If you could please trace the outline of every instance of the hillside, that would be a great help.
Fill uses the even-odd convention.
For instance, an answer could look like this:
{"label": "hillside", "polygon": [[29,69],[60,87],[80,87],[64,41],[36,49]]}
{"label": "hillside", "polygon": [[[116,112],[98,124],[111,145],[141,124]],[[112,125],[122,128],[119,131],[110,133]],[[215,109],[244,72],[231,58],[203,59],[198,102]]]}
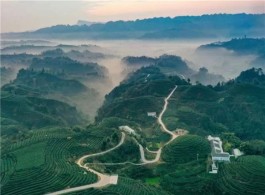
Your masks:
{"label": "hillside", "polygon": [[265,48],[265,39],[263,38],[234,38],[229,41],[223,42],[218,42],[200,46],[198,49],[200,50],[207,49],[213,49],[224,48],[228,50],[230,50],[242,55],[259,54],[264,54]]}
{"label": "hillside", "polygon": [[83,64],[79,62],[66,57],[59,57],[53,58],[47,57],[43,59],[38,58],[34,58],[31,63],[30,68],[34,69],[35,70],[41,70],[43,69],[57,74],[77,76],[83,76],[87,77],[96,78],[104,77],[106,70],[106,69],[102,67],[95,63],[89,63]]}
{"label": "hillside", "polygon": [[[231,81],[215,86],[191,85],[186,82],[179,80],[175,84],[179,85],[169,102],[169,106],[163,117],[163,119],[168,128],[173,131],[177,128],[187,129],[191,135],[181,136],[163,148],[162,153],[162,163],[155,166],[151,169],[143,170],[140,176],[130,173],[131,168],[119,166],[108,166],[108,171],[114,171],[120,173],[126,173],[128,176],[138,178],[147,183],[152,185],[161,187],[168,192],[174,194],[221,194],[222,192],[238,194],[244,194],[244,190],[251,194],[257,194],[265,191],[260,182],[259,178],[264,176],[264,161],[263,157],[247,156],[242,157],[228,164],[220,164],[220,172],[216,175],[208,173],[210,164],[209,156],[210,150],[210,146],[205,136],[210,134],[221,135],[225,143],[224,148],[231,153],[231,148],[238,147],[243,151],[251,155],[259,154],[262,155],[264,150],[264,120],[265,94],[263,82],[263,72],[259,69],[251,69],[242,72],[238,77]],[[140,69],[131,75],[108,95],[104,104],[99,113],[98,121],[117,113],[117,117],[136,122],[138,124],[133,124],[144,139],[147,146],[151,148],[155,145],[163,143],[162,135],[155,130],[160,128],[154,125],[156,121],[146,116],[147,109],[145,105],[149,101],[154,101],[160,96],[165,96],[167,87],[169,90],[172,85],[166,85],[170,77],[165,76],[156,66],[148,66]],[[254,175],[250,180],[247,180],[246,174]],[[151,106],[157,109],[156,105],[161,104],[161,100]],[[152,84],[156,86],[154,91],[149,88]],[[245,167],[250,166],[254,167],[257,166],[249,171]],[[158,80],[163,83],[159,88]],[[137,104],[131,103],[138,98]],[[243,181],[248,184],[241,187]],[[164,89],[165,93],[156,89]],[[235,170],[230,170],[230,167],[235,167]],[[149,95],[144,99],[142,96]],[[225,132],[230,132],[232,133],[221,134]],[[228,135],[233,135],[230,139]],[[104,163],[106,159],[101,159]]]}
{"label": "hillside", "polygon": [[225,131],[235,132],[237,136],[243,139],[265,139],[264,128],[265,114],[263,109],[265,105],[264,98],[265,91],[264,84],[264,76],[261,70],[249,70],[241,73],[239,77],[234,80],[215,86],[191,85],[177,77],[165,76],[159,69],[153,66],[142,68],[134,73],[126,80],[117,87],[107,96],[104,104],[99,111],[97,122],[106,117],[114,116],[134,121],[143,125],[149,126],[155,122],[151,117],[147,117],[147,112],[159,112],[162,99],[175,84],[179,85],[173,97],[170,101],[171,106],[168,109],[164,117],[165,122],[172,131],[176,128],[180,128],[189,129],[190,133],[195,133],[203,135],[212,134],[218,134]]}
{"label": "hillside", "polygon": [[41,91],[39,92],[44,94],[53,93],[61,93],[62,95],[73,96],[79,93],[85,92],[89,90],[87,87],[78,81],[74,80],[65,80],[58,77],[54,75],[47,73],[43,71],[38,72],[38,71],[29,70],[21,69],[18,73],[16,78],[12,83],[12,84],[19,85],[23,85],[36,90]]}
{"label": "hillside", "polygon": [[182,80],[178,77],[167,77],[161,73],[159,69],[151,66],[151,67],[142,68],[131,75],[125,80],[117,87],[112,90],[106,97],[105,102],[103,106],[99,111],[98,115],[97,120],[101,120],[106,117],[114,116],[129,119],[143,123],[145,120],[150,121],[147,117],[144,117],[148,111],[153,111],[158,112],[161,108],[161,104],[157,102],[161,102],[163,97],[167,95],[170,90],[177,84],[183,85],[188,83],[186,81]]}
{"label": "hillside", "polygon": [[265,67],[265,39],[263,38],[234,38],[230,40],[223,42],[217,42],[204,45],[202,45],[196,50],[199,55],[204,55],[215,54],[222,53],[224,49],[228,51],[229,51],[229,55],[237,57],[246,57],[248,56],[250,60],[247,60],[246,63],[248,64],[249,68],[255,67],[264,69]]}
{"label": "hillside", "polygon": [[242,83],[246,83],[253,84],[265,87],[265,76],[261,68],[257,69],[253,68],[245,71],[242,71],[240,75],[235,79],[235,82]]}
{"label": "hillside", "polygon": [[22,53],[18,54],[5,54],[1,53],[1,61],[2,65],[6,65],[15,67],[18,66],[28,66],[30,64],[32,60],[35,56],[31,54]]}
{"label": "hillside", "polygon": [[31,42],[20,40],[23,42],[25,42],[25,44],[19,44],[15,43],[15,44],[11,42],[10,45],[6,45],[5,47],[1,48],[1,54],[26,54],[24,53],[31,54],[39,54],[48,50],[52,50],[61,49],[65,52],[68,52],[72,50],[77,50],[81,52],[87,50],[95,52],[98,52],[103,49],[102,48],[96,45],[86,45],[88,44],[77,45],[61,44],[53,46],[54,44],[49,45],[41,44],[36,44],[36,42],[35,41]]}
{"label": "hillside", "polygon": [[[18,132],[22,130],[30,130],[33,128],[38,128],[50,126],[61,126],[76,125],[84,122],[85,121],[82,117],[77,111],[75,107],[70,106],[67,104],[56,100],[43,98],[35,92],[28,88],[9,85],[10,86],[4,86],[1,90],[1,120],[6,120],[7,122],[2,124],[2,135],[7,134],[13,134]],[[11,123],[7,121],[13,121]]]}
{"label": "hillside", "polygon": [[209,70],[204,67],[200,68],[198,72],[189,67],[188,62],[185,61],[185,60],[178,56],[172,55],[161,55],[161,56],[157,58],[153,58],[145,56],[128,56],[123,58],[122,61],[126,66],[125,71],[130,72],[132,72],[142,67],[147,66],[154,66],[158,67],[161,71],[163,73],[167,75],[176,75],[186,79],[188,79],[193,83],[199,82],[205,85],[215,85],[219,82],[221,82],[225,81],[224,77],[221,75],[213,74],[207,71]]}
{"label": "hillside", "polygon": [[218,176],[216,183],[216,187],[217,191],[216,193],[237,194],[250,194],[252,195],[257,194],[261,194],[265,192],[265,188],[262,181],[265,177],[265,158],[261,156],[244,156],[237,159],[236,161],[229,164],[221,164],[221,172]]}
{"label": "hillside", "polygon": [[198,154],[198,158],[202,159],[206,159],[204,158],[207,157],[210,152],[210,147],[209,143],[206,139],[199,136],[193,135],[184,135],[186,136],[182,136],[175,140],[164,148],[163,151],[162,159],[167,162],[170,163],[178,163],[180,164],[185,163],[196,160]]}
{"label": "hillside", "polygon": [[107,58],[107,57],[111,57],[108,55],[106,55],[102,53],[98,52],[93,52],[88,50],[80,51],[78,49],[80,48],[74,49],[71,50],[66,52],[61,49],[61,48],[57,48],[52,50],[47,50],[41,53],[40,56],[45,57],[68,57],[74,60],[87,62],[88,61],[94,61]]}
{"label": "hillside", "polygon": [[1,66],[0,70],[1,78],[0,76],[1,80],[1,86],[11,81],[14,77],[15,73],[14,69],[10,68],[6,68],[5,66]]}
{"label": "hillside", "polygon": [[[2,106],[1,121],[4,134],[2,149],[3,149],[1,177],[3,184],[2,191],[8,194],[17,193],[21,194],[44,193],[65,189],[67,186],[74,187],[96,182],[97,180],[94,174],[79,168],[75,163],[78,158],[84,155],[105,151],[117,145],[122,136],[118,127],[122,125],[128,125],[136,131],[137,135],[126,135],[124,143],[118,148],[108,154],[86,159],[85,163],[95,163],[89,166],[101,172],[111,174],[119,174],[118,184],[99,189],[91,189],[74,193],[75,194],[144,194],[221,194],[222,192],[238,194],[252,194],[265,192],[261,181],[264,175],[264,132],[264,112],[265,98],[264,75],[260,69],[252,69],[244,71],[236,79],[214,86],[192,85],[177,76],[167,76],[156,66],[148,66],[140,69],[131,74],[107,95],[104,104],[99,110],[96,122],[85,127],[73,126],[82,124],[81,118],[73,107],[58,101],[42,98],[39,93],[39,89],[32,84],[33,79],[43,88],[52,89],[62,80],[56,80],[56,84],[51,81],[56,78],[48,73],[28,70],[22,70],[13,84],[5,85],[2,89]],[[136,140],[149,149],[155,151],[169,141],[169,136],[162,132],[156,118],[147,116],[147,112],[156,112],[157,116],[161,111],[164,104],[164,99],[176,85],[178,86],[168,101],[168,106],[162,118],[168,129],[172,131],[181,128],[188,130],[188,134],[178,137],[163,148],[160,160],[156,163],[148,165],[134,165],[130,163],[140,163],[139,148],[135,141]],[[219,171],[216,175],[208,173],[211,162],[209,158],[210,145],[205,136],[211,134],[220,136],[224,142],[224,149],[230,152],[232,148],[238,147],[247,154],[228,164],[220,163]],[[146,158],[153,159],[155,155],[144,148]],[[106,165],[97,163],[111,163],[130,162],[126,164],[120,164]],[[47,79],[52,80],[45,85],[41,81]]]}

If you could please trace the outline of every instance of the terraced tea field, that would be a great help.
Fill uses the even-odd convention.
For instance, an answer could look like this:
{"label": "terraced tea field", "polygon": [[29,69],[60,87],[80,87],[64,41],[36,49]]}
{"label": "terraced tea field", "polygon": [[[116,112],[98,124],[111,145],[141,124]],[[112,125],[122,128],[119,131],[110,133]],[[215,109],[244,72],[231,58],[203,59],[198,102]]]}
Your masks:
{"label": "terraced tea field", "polygon": [[[79,186],[96,182],[97,180],[97,176],[90,172],[82,170],[76,165],[74,157],[82,153],[86,151],[69,152],[70,151],[74,151],[73,148],[77,147],[77,141],[73,132],[72,133],[68,132],[58,134],[58,129],[37,131],[36,130],[30,138],[12,145],[7,150],[3,152],[1,160],[1,190],[3,194],[17,194],[21,195],[36,194],[43,194],[49,192],[60,190],[65,188]],[[94,141],[90,143],[90,147],[97,148],[100,146],[101,142],[98,140]],[[84,147],[87,152],[88,147]]]}
{"label": "terraced tea field", "polygon": [[184,135],[186,136],[181,136],[176,139],[171,143],[164,148],[163,151],[162,155],[162,159],[167,162],[178,163],[185,163],[191,161],[196,160],[198,154],[198,158],[205,158],[210,152],[210,146],[208,141],[204,138],[199,136],[193,135]]}
{"label": "terraced tea field", "polygon": [[235,161],[228,164],[220,164],[220,169],[216,186],[219,191],[228,194],[234,195],[238,194],[259,195],[265,193],[265,187],[264,183],[265,179],[265,158],[261,156],[242,156]]}

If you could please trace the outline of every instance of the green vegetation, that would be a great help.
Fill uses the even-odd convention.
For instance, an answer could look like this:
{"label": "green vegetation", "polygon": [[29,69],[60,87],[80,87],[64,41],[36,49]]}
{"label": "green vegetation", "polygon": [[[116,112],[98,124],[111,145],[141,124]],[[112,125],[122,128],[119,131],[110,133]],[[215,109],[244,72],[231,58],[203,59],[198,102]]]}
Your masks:
{"label": "green vegetation", "polygon": [[[2,90],[6,90],[3,98],[1,95],[1,117],[10,120],[17,122],[18,127],[13,127],[12,131],[9,130],[10,128],[9,124],[2,126],[2,134],[11,134],[18,131],[23,127],[29,130],[36,127],[38,128],[50,126],[62,125],[74,125],[82,123],[85,121],[82,117],[77,111],[76,108],[71,106],[67,104],[56,100],[50,99],[46,99],[39,96],[31,96],[22,94],[13,94],[13,87],[11,86]],[[14,86],[14,90],[21,89],[21,93],[23,92],[28,93],[34,93],[34,91]]]}
{"label": "green vegetation", "polygon": [[153,142],[160,143],[161,141],[168,140],[168,135],[162,133],[159,126],[157,125],[156,118],[147,116],[147,112],[155,112],[158,114],[162,109],[163,104],[163,100],[174,87],[177,84],[182,85],[189,84],[185,81],[180,79],[179,77],[175,76],[166,77],[157,67],[144,67],[137,71],[133,74],[127,79],[123,81],[120,85],[112,90],[110,94],[107,95],[103,106],[99,110],[96,120],[99,124],[100,121],[110,117],[121,118],[122,120],[131,121],[127,124],[134,122],[133,126],[140,127],[142,128],[141,135],[145,138],[147,142]]}
{"label": "green vegetation", "polygon": [[253,140],[244,142],[240,145],[240,149],[244,151],[245,154],[250,155],[265,155],[265,141],[261,140]]}
{"label": "green vegetation", "polygon": [[206,167],[205,159],[201,159],[198,161],[192,161],[188,163],[182,164],[173,164],[175,163],[170,164],[160,165],[157,169],[157,174],[161,175],[161,179],[160,186],[164,189],[174,194],[196,195],[197,194],[214,194],[214,188],[213,184],[215,176],[208,173]]}
{"label": "green vegetation", "polygon": [[218,194],[249,194],[253,195],[262,194],[265,192],[264,180],[265,176],[265,158],[260,156],[242,156],[235,161],[227,164],[221,164],[216,183],[216,189],[218,189]]}
{"label": "green vegetation", "polygon": [[29,147],[22,148],[14,151],[13,153],[16,157],[17,167],[16,165],[16,170],[25,169],[33,167],[37,167],[43,165],[45,162],[45,158],[44,160],[45,154],[44,156],[45,150],[46,142],[41,142],[39,143],[30,145]]}
{"label": "green vegetation", "polygon": [[197,157],[201,159],[207,157],[210,152],[210,147],[209,143],[207,139],[199,136],[193,135],[185,135],[179,137],[169,144],[164,147],[163,149],[162,158],[165,162],[172,163],[186,163],[190,161],[193,161],[197,159]]}
{"label": "green vegetation", "polygon": [[158,185],[160,182],[160,177],[155,177],[151,178],[146,178],[145,180],[146,184],[153,185],[154,186],[158,186]]}
{"label": "green vegetation", "polygon": [[84,64],[66,57],[58,57],[54,58],[48,57],[46,57],[42,59],[40,58],[35,58],[32,60],[32,64],[30,65],[30,69],[38,70],[42,70],[43,69],[49,71],[49,72],[58,74],[62,76],[67,76],[76,77],[77,75],[82,76],[84,76],[94,78],[92,77],[97,78],[104,77],[106,70],[104,67],[102,67],[95,63],[88,63]]}
{"label": "green vegetation", "polygon": [[[143,68],[135,72],[107,95],[104,104],[100,109],[95,123],[84,127],[85,121],[76,109],[63,102],[43,97],[47,93],[59,93],[66,94],[71,92],[72,88],[78,93],[86,90],[80,82],[66,80],[62,75],[71,73],[64,73],[60,70],[53,75],[50,69],[41,71],[21,70],[17,78],[13,83],[5,85],[1,91],[1,123],[2,127],[1,146],[1,189],[3,194],[41,194],[97,182],[97,176],[78,167],[76,160],[86,154],[91,154],[106,150],[118,144],[121,138],[119,126],[127,125],[134,129],[138,135],[134,137],[127,135],[124,144],[115,150],[104,155],[85,160],[85,162],[101,163],[130,162],[139,163],[139,148],[134,139],[150,150],[156,150],[162,146],[170,139],[169,135],[161,131],[161,127],[157,123],[157,118],[147,116],[147,112],[153,112],[160,113],[164,104],[164,99],[174,87],[178,87],[169,101],[168,107],[162,119],[171,131],[181,128],[188,130],[189,134],[178,137],[162,149],[161,159],[158,163],[141,166],[129,164],[107,165],[93,164],[92,167],[107,173],[119,175],[118,185],[113,185],[100,189],[92,189],[72,194],[147,194],[185,194],[190,195],[205,194],[261,194],[265,192],[263,181],[265,177],[265,165],[264,158],[265,144],[264,140],[265,114],[264,110],[265,98],[264,75],[260,69],[252,69],[244,72],[234,80],[214,86],[192,85],[176,76],[166,76],[160,68],[153,66]],[[209,174],[210,160],[210,145],[205,136],[210,134],[220,136],[223,141],[224,150],[230,152],[234,148],[240,148],[247,156],[242,156],[229,163],[219,163],[219,174]],[[54,61],[46,58],[37,62],[51,69],[54,62],[59,63],[59,68],[65,62],[69,72],[73,65],[84,66],[75,62],[59,58]],[[171,68],[177,60],[181,64],[180,58],[174,58],[172,63],[169,58],[167,63],[161,62],[161,67]],[[155,155],[145,151],[146,159],[153,159]],[[81,74],[79,71],[73,74]]]}
{"label": "green vegetation", "polygon": [[138,194],[147,195],[166,195],[170,193],[168,193],[159,188],[154,187],[150,185],[146,185],[139,181],[133,180],[129,178],[123,177],[119,177],[118,185],[113,185],[105,189],[99,190],[93,190],[95,189],[87,190],[82,192],[74,193],[76,195],[86,195],[108,194],[125,195],[123,194],[130,195],[134,195]]}
{"label": "green vegetation", "polygon": [[[99,150],[101,143],[93,137],[97,135],[92,133],[92,129],[87,131],[90,132],[90,136],[83,135],[83,140],[86,140],[86,144],[90,146],[82,145],[79,136],[80,134],[72,130],[66,130],[62,134],[63,128],[59,134],[59,129],[54,129],[50,128],[34,132],[22,141],[13,144],[2,151],[1,160],[1,175],[2,193],[7,194],[43,194],[45,193],[63,189],[67,187],[73,187],[93,183],[97,180],[97,176],[89,172],[87,172],[79,168],[75,163],[75,159],[79,156],[83,155],[88,152],[90,147]],[[80,146],[85,148],[83,151],[75,151],[75,148]]]}
{"label": "green vegetation", "polygon": [[[188,128],[189,132],[202,135],[213,134],[220,134],[223,132],[230,132],[235,133],[236,136],[243,140],[252,139],[265,139],[264,129],[265,125],[265,114],[264,110],[265,100],[265,96],[264,79],[264,75],[261,71],[251,70],[244,73],[234,80],[224,84],[220,84],[215,87],[198,85],[192,86],[182,86],[178,87],[170,101],[170,106],[166,112],[164,118],[167,125],[173,130],[177,128]],[[178,120],[173,123],[166,118],[178,117]],[[246,73],[249,76],[245,76],[241,76]],[[254,79],[250,79],[251,76]]]}
{"label": "green vegetation", "polygon": [[13,82],[13,84],[18,85],[23,85],[38,91],[43,94],[56,93],[60,93],[64,95],[71,96],[73,96],[79,93],[83,92],[88,91],[88,88],[77,80],[70,80],[62,79],[57,76],[47,73],[43,70],[41,71],[37,71],[21,69],[18,73],[16,78]]}
{"label": "green vegetation", "polygon": [[[222,136],[220,136],[223,143],[223,150],[227,152],[231,153],[233,148],[239,148],[242,143],[242,141],[237,137],[236,137],[234,133],[225,132],[220,135]],[[241,147],[240,149],[242,149]]]}
{"label": "green vegetation", "polygon": [[[122,145],[118,148],[110,153],[106,154],[102,156],[91,158],[86,160],[88,161],[85,162],[93,162],[112,163],[131,162],[139,163],[140,156],[139,152],[139,148],[137,144],[136,144],[134,140],[128,137],[125,141],[123,145]],[[111,139],[104,139],[107,140],[106,144],[110,144],[108,143],[112,141]],[[103,151],[107,149],[105,148],[101,148]],[[105,143],[104,140],[103,143]]]}
{"label": "green vegetation", "polygon": [[221,42],[213,43],[206,45],[201,46],[199,49],[205,49],[224,48],[237,52],[239,54],[263,54],[263,53],[265,49],[265,39],[263,38],[236,38],[226,42]]}

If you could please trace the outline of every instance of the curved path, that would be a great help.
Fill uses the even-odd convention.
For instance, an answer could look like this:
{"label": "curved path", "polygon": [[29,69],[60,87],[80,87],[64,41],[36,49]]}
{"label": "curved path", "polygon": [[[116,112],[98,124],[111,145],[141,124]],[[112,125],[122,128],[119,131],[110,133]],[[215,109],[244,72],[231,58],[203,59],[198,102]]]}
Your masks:
{"label": "curved path", "polygon": [[165,103],[163,109],[159,115],[158,120],[158,122],[161,126],[163,131],[171,135],[171,139],[163,146],[162,146],[157,150],[159,151],[150,151],[146,148],[148,152],[152,153],[156,153],[156,157],[152,160],[148,160],[145,158],[144,149],[142,145],[137,142],[137,143],[139,147],[142,163],[123,162],[119,163],[87,163],[83,165],[83,161],[86,159],[91,157],[103,155],[116,149],[124,143],[125,138],[125,134],[126,133],[122,132],[122,137],[118,145],[108,150],[101,152],[93,154],[86,155],[77,160],[77,162],[76,162],[80,167],[85,169],[97,175],[99,179],[96,183],[86,185],[67,189],[51,193],[48,194],[51,195],[57,195],[84,190],[90,188],[99,188],[104,187],[111,184],[117,184],[117,182],[118,176],[112,176],[100,173],[88,167],[89,164],[93,164],[112,165],[121,165],[125,164],[140,165],[144,165],[158,162],[160,159],[163,147],[168,144],[179,136],[173,132],[169,131],[166,127],[162,120],[163,114],[164,114],[166,110],[168,105],[168,101],[173,94],[177,88],[177,86],[175,86],[175,87],[171,92],[165,99],[164,101]]}
{"label": "curved path", "polygon": [[126,133],[122,132],[122,136],[120,142],[114,147],[105,151],[93,154],[86,155],[77,160],[77,164],[81,167],[83,167],[83,165],[82,164],[85,159],[88,158],[92,157],[97,156],[103,155],[112,151],[116,149],[124,143],[125,138],[125,134]]}
{"label": "curved path", "polygon": [[175,86],[175,87],[164,101],[165,103],[163,109],[159,115],[158,120],[158,122],[161,126],[163,131],[171,135],[171,140],[166,143],[165,145],[169,144],[169,143],[175,139],[178,135],[177,135],[173,132],[169,131],[165,125],[162,120],[163,114],[164,114],[166,110],[168,105],[168,101],[173,94],[177,88],[177,86]]}
{"label": "curved path", "polygon": [[162,148],[158,148],[160,149],[154,153],[156,153],[156,157],[152,160],[147,160],[145,157],[144,149],[143,148],[141,144],[139,144],[140,153],[141,159],[143,163],[141,164],[149,164],[158,162],[160,158],[162,150]]}
{"label": "curved path", "polygon": [[98,188],[106,186],[112,184],[116,184],[117,182],[118,177],[116,176],[112,176],[100,173],[88,167],[87,164],[83,165],[83,161],[87,158],[103,155],[112,151],[116,149],[124,143],[125,137],[125,133],[122,132],[122,136],[120,142],[114,147],[105,151],[93,154],[86,155],[77,160],[77,162],[76,162],[80,167],[85,169],[88,171],[93,173],[97,175],[99,179],[96,183],[86,185],[78,187],[69,188],[69,189],[62,190],[55,192],[47,194],[49,195],[57,195],[84,190],[90,188]]}

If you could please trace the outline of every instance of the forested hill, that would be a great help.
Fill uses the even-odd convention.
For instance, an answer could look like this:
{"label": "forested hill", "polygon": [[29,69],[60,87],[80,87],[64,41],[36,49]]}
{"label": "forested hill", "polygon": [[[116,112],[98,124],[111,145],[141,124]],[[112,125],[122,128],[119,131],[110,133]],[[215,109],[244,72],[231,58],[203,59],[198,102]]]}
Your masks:
{"label": "forested hill", "polygon": [[212,52],[220,52],[220,49],[225,49],[230,51],[232,55],[239,56],[243,56],[250,55],[256,57],[250,62],[249,63],[250,67],[261,68],[265,69],[265,38],[248,38],[244,37],[246,38],[234,38],[228,41],[222,42],[216,42],[204,45],[201,45],[197,50],[197,52],[207,52],[205,53]]}
{"label": "forested hill", "polygon": [[219,134],[223,132],[233,132],[242,139],[265,139],[265,98],[264,75],[261,69],[251,69],[241,73],[239,77],[226,83],[219,84],[215,87],[211,86],[204,86],[200,84],[192,85],[176,76],[172,77],[165,76],[158,68],[151,66],[142,68],[131,75],[127,80],[122,83],[106,96],[106,100],[99,113],[96,121],[100,121],[104,118],[113,116],[118,117],[148,126],[155,121],[147,116],[147,112],[159,112],[164,98],[175,85],[179,85],[171,100],[169,110],[164,119],[171,130],[181,127],[199,135],[215,134]]}
{"label": "forested hill", "polygon": [[200,46],[199,49],[213,49],[224,48],[228,50],[231,50],[237,53],[238,54],[254,54],[259,55],[264,54],[265,50],[265,38],[237,38],[233,39],[229,40],[231,41],[222,42],[218,42]]}
{"label": "forested hill", "polygon": [[21,69],[18,73],[16,79],[11,83],[18,85],[23,85],[28,87],[33,88],[41,93],[45,94],[50,93],[60,93],[63,95],[73,96],[79,93],[85,92],[89,90],[87,87],[77,80],[69,80],[63,79],[55,75],[53,75],[44,71],[44,70],[40,71],[36,71],[24,69]]}
{"label": "forested hill", "polygon": [[86,25],[59,25],[40,29],[32,32],[18,33],[3,34],[4,37],[9,37],[22,35],[25,36],[48,37],[56,37],[58,36],[68,38],[72,38],[76,37],[76,34],[80,34],[78,38],[82,37],[87,38],[101,38],[105,39],[134,38],[150,39],[177,38],[207,38],[243,36],[245,35],[250,36],[264,36],[265,18],[265,14],[216,14],[212,15],[192,16],[179,16],[172,18],[168,17],[164,18],[163,17],[144,19],[132,21],[111,21],[104,24],[99,23],[88,26]]}
{"label": "forested hill", "polygon": [[157,67],[151,66],[142,68],[132,74],[124,81],[118,86],[111,91],[106,97],[105,103],[101,108],[98,113],[97,121],[99,121],[106,117],[110,117],[114,116],[135,121],[148,126],[151,123],[153,123],[153,119],[146,118],[146,112],[150,112],[153,111],[158,112],[161,110],[162,100],[174,87],[176,85],[188,84],[185,80],[181,80],[178,76],[172,76],[168,77],[163,74]]}

